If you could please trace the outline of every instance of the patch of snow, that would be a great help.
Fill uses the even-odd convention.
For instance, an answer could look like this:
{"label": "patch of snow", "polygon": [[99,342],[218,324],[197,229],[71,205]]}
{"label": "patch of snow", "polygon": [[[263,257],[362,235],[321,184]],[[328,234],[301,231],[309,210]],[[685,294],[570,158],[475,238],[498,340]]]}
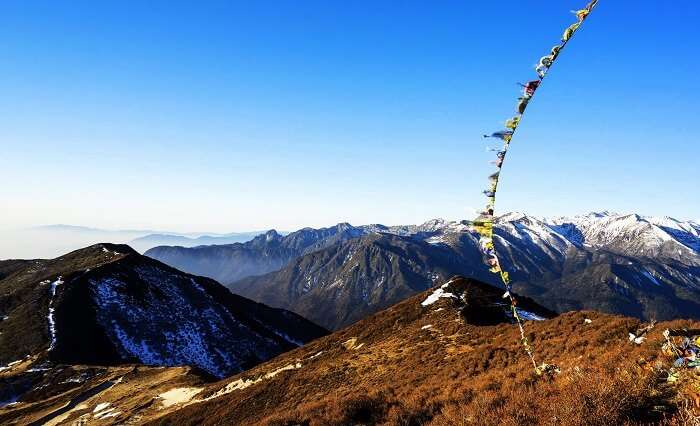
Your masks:
{"label": "patch of snow", "polygon": [[632,333],[628,333],[629,341],[639,345],[645,340],[645,336],[641,336],[637,337],[636,335]]}
{"label": "patch of snow", "polygon": [[5,366],[0,366],[0,372],[10,369],[15,365],[16,365],[22,362],[22,360],[18,360],[9,363]]}
{"label": "patch of snow", "polygon": [[111,417],[115,417],[122,413],[114,408],[109,408],[109,409],[97,413],[93,415],[94,418],[100,420],[105,419]]}
{"label": "patch of snow", "polygon": [[424,325],[426,326],[421,327],[421,330],[425,330],[430,328],[433,326],[430,324],[428,325]]}
{"label": "patch of snow", "polygon": [[421,304],[423,307],[428,306],[436,302],[441,298],[457,298],[453,293],[447,292],[444,289],[450,284],[448,282],[436,290],[424,300]]}
{"label": "patch of snow", "polygon": [[168,391],[157,396],[162,399],[161,403],[163,408],[166,408],[178,404],[182,404],[190,401],[196,394],[200,392],[203,388],[191,387],[183,387],[181,388],[175,388]]}
{"label": "patch of snow", "polygon": [[111,417],[115,417],[121,414],[121,412],[119,411],[113,411],[109,410],[112,412],[108,412],[100,415],[96,418],[100,419],[105,419]]}
{"label": "patch of snow", "polygon": [[237,390],[241,390],[256,384],[265,380],[270,379],[282,372],[301,368],[302,364],[298,362],[297,363],[284,366],[255,379],[241,379],[228,383],[225,387],[208,397],[197,401],[198,402],[211,400],[227,394]]}
{"label": "patch of snow", "polygon": [[436,235],[428,238],[425,240],[427,243],[435,245],[440,244],[445,244],[445,235],[443,234],[439,234],[441,235]]}
{"label": "patch of snow", "polygon": [[648,278],[653,283],[658,286],[661,286],[661,284],[651,273],[646,270],[641,270],[642,274]]}
{"label": "patch of snow", "polygon": [[100,403],[94,408],[93,413],[96,413],[106,409],[112,404],[108,402],[105,403]]}
{"label": "patch of snow", "polygon": [[103,246],[102,251],[108,254],[112,254],[114,256],[118,256],[122,254],[116,251],[111,251],[104,247]]}
{"label": "patch of snow", "polygon": [[11,397],[6,400],[2,401],[0,401],[0,408],[8,407],[13,406],[19,404],[18,400],[20,396],[21,395],[12,395]]}
{"label": "patch of snow", "polygon": [[364,343],[357,344],[357,340],[359,340],[355,337],[353,337],[342,343],[342,346],[346,348],[348,350],[356,350],[364,346]]}
{"label": "patch of snow", "polygon": [[54,314],[55,310],[54,306],[54,300],[58,286],[63,284],[62,278],[63,277],[59,276],[56,281],[52,282],[50,289],[49,312],[47,317],[48,321],[51,340],[48,351],[52,351],[54,349],[57,341],[56,328]]}
{"label": "patch of snow", "polygon": [[585,324],[591,324],[592,322],[592,320],[588,318],[585,318],[584,321]]}
{"label": "patch of snow", "polygon": [[518,314],[522,319],[532,321],[541,321],[546,319],[531,312],[518,308],[516,308]]}
{"label": "patch of snow", "polygon": [[460,279],[458,278],[460,277],[456,277],[451,279],[450,280],[442,285],[441,288],[445,288],[454,282]]}

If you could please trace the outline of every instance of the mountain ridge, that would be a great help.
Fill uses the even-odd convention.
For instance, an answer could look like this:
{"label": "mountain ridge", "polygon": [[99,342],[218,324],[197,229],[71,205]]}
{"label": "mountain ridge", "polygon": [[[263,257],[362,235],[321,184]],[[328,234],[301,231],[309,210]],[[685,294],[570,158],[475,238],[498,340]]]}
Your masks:
{"label": "mountain ridge", "polygon": [[215,246],[203,246],[190,248],[178,247],[156,247],[146,251],[145,255],[161,261],[179,269],[215,279],[225,284],[253,275],[259,275],[279,269],[295,258],[307,253],[321,249],[337,241],[351,239],[365,232],[348,224],[341,223],[332,227],[316,229],[312,228],[304,228],[283,236],[273,229],[246,242]]}
{"label": "mountain ridge", "polygon": [[141,255],[126,245],[97,244],[52,260],[31,262],[0,280],[0,340],[0,363],[9,363],[28,354],[41,354],[48,361],[56,363],[114,365],[135,362],[151,365],[193,365],[219,377],[242,370],[327,333],[323,329],[290,312],[274,309],[231,293],[213,280],[184,273],[159,262]]}

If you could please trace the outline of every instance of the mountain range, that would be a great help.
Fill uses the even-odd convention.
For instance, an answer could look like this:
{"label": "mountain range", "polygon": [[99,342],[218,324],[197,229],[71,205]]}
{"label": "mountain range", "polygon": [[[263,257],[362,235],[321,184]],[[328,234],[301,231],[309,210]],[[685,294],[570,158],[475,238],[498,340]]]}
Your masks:
{"label": "mountain range", "polygon": [[257,236],[248,242],[224,245],[200,246],[191,248],[166,246],[156,247],[146,251],[145,255],[164,262],[185,271],[215,279],[224,284],[233,282],[249,276],[260,275],[280,269],[294,259],[305,254],[327,247],[337,242],[349,240],[367,234],[363,228],[356,228],[344,222],[333,227],[317,229],[305,228],[284,236],[273,230]]}
{"label": "mountain range", "polygon": [[[192,248],[159,247],[146,251],[147,255],[179,269],[216,278],[236,293],[268,305],[291,310],[327,328],[339,329],[425,289],[454,274],[464,274],[498,286],[496,278],[485,269],[477,244],[478,237],[469,222],[452,222],[436,219],[420,225],[390,227],[381,225],[354,226],[343,224],[318,230],[308,228],[282,236],[272,230],[246,243]],[[659,320],[682,317],[700,318],[700,224],[669,219],[603,212],[571,217],[546,219],[513,213],[497,218],[495,243],[503,264],[513,277],[515,289],[557,312],[586,309]]]}

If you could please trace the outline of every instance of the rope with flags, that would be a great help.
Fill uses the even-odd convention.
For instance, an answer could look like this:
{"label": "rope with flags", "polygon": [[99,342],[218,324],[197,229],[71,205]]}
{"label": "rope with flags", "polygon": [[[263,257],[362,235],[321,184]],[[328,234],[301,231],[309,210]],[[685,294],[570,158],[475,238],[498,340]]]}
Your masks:
{"label": "rope with flags", "polygon": [[518,311],[516,298],[512,295],[512,284],[508,272],[503,270],[496,251],[493,238],[494,209],[500,175],[510,144],[530,101],[546,76],[551,67],[573,36],[595,7],[599,0],[591,0],[584,9],[573,11],[577,18],[577,22],[565,29],[560,43],[552,47],[549,54],[541,57],[535,68],[538,78],[521,85],[522,93],[518,100],[516,115],[505,122],[505,129],[484,136],[484,138],[495,138],[503,141],[502,147],[496,150],[496,159],[494,163],[497,170],[489,176],[489,187],[484,193],[487,198],[487,204],[485,210],[473,221],[473,225],[479,236],[479,245],[487,265],[492,273],[498,274],[506,289],[504,297],[510,300],[512,314],[520,328],[521,342],[538,375],[547,370],[549,366],[545,364],[538,366],[534,356],[533,350],[525,333],[522,319]]}

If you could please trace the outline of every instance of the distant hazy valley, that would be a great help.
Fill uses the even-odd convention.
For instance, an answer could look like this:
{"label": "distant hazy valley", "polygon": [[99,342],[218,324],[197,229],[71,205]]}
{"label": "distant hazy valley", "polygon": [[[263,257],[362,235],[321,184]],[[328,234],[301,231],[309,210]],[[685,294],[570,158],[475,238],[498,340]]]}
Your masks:
{"label": "distant hazy valley", "polygon": [[103,242],[108,242],[118,244],[126,244],[141,253],[153,247],[164,245],[174,245],[186,247],[215,244],[227,244],[247,241],[261,233],[256,231],[221,234],[204,232],[200,233],[183,233],[148,230],[108,230],[81,226],[63,225],[48,225],[22,229],[12,229],[0,230],[0,259],[21,259],[52,258],[60,256],[70,251]]}

